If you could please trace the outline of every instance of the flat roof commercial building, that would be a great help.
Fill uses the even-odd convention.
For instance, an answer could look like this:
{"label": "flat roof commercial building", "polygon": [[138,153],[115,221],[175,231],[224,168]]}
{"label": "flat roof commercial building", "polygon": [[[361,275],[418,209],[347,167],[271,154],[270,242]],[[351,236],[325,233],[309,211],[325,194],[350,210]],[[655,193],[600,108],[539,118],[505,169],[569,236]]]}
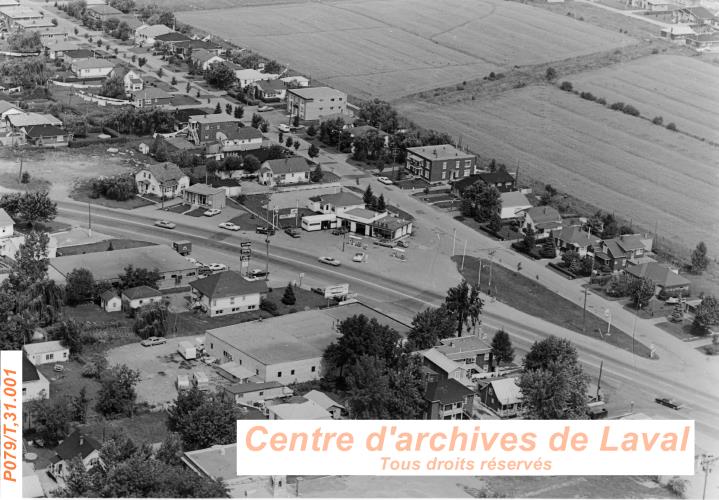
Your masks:
{"label": "flat roof commercial building", "polygon": [[325,349],[340,336],[338,328],[340,322],[355,315],[363,314],[395,329],[401,335],[406,336],[409,330],[409,326],[360,303],[354,303],[326,309],[305,311],[258,321],[237,324],[206,331],[205,346],[211,356],[217,358],[221,363],[234,362],[248,369],[263,381],[277,381],[284,384],[313,380],[320,377],[321,360]]}

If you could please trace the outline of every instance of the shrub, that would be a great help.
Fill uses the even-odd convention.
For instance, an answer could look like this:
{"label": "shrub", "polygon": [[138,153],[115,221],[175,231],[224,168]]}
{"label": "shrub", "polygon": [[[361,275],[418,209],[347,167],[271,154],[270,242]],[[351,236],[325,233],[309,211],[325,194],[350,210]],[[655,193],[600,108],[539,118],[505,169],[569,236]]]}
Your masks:
{"label": "shrub", "polygon": [[675,476],[670,479],[667,483],[667,488],[673,493],[682,498],[683,498],[686,493],[687,487],[687,481]]}
{"label": "shrub", "polygon": [[626,105],[622,111],[626,114],[633,116],[640,116],[640,113],[638,109],[631,105]]}
{"label": "shrub", "polygon": [[602,98],[598,98],[596,102],[602,105],[606,105],[607,103],[606,99]]}
{"label": "shrub", "polygon": [[23,172],[21,176],[21,182],[22,184],[26,184],[30,182],[30,176],[29,172]]}
{"label": "shrub", "polygon": [[99,178],[95,179],[90,182],[90,198],[98,198],[102,197],[108,199],[119,201],[125,201],[134,198],[137,193],[135,180],[133,176],[127,175],[120,175],[107,178]]}
{"label": "shrub", "polygon": [[296,303],[296,299],[293,287],[291,283],[289,283],[285,289],[283,296],[281,300],[283,304],[288,305],[293,305]]}
{"label": "shrub", "polygon": [[268,299],[262,299],[260,305],[260,309],[274,316],[278,316],[279,314],[277,306],[274,302]]}
{"label": "shrub", "polygon": [[659,116],[657,116],[653,118],[652,122],[653,124],[661,126],[663,123],[663,117]]}
{"label": "shrub", "polygon": [[98,379],[106,369],[108,365],[107,359],[101,354],[97,354],[84,366],[81,373],[83,377],[90,378],[94,378]]}
{"label": "shrub", "polygon": [[610,109],[618,111],[623,111],[625,106],[623,102],[616,102],[610,105]]}
{"label": "shrub", "polygon": [[557,71],[552,67],[550,67],[546,69],[545,78],[550,81],[551,81],[557,78]]}
{"label": "shrub", "polygon": [[592,93],[588,92],[581,92],[580,95],[581,98],[592,101],[596,101],[596,98]]}
{"label": "shrub", "polygon": [[567,81],[563,81],[560,86],[560,89],[564,91],[570,92],[573,90],[573,86],[571,82]]}
{"label": "shrub", "polygon": [[676,131],[678,130],[674,122],[669,122],[671,123],[667,124],[666,129],[672,131]]}

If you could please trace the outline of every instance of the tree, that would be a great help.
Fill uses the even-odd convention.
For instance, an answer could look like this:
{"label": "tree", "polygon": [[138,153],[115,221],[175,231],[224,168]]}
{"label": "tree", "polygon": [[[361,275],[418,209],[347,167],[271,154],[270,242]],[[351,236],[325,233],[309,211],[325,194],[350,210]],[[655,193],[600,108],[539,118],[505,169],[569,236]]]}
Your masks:
{"label": "tree", "polygon": [[389,103],[378,99],[371,100],[360,103],[359,118],[369,125],[382,130],[390,134],[395,133],[399,127],[399,120],[397,112]]}
{"label": "tree", "polygon": [[244,114],[244,108],[243,106],[239,104],[235,106],[234,111],[234,118],[239,119],[243,118]]}
{"label": "tree", "polygon": [[158,78],[162,78],[164,76],[164,72],[163,68],[159,68],[156,72]]}
{"label": "tree", "polygon": [[581,258],[579,254],[576,250],[568,250],[562,254],[561,258],[564,265],[569,271],[576,274],[580,271],[581,265]]}
{"label": "tree", "polygon": [[182,443],[182,438],[178,433],[170,432],[162,443],[155,455],[157,459],[169,465],[181,465],[182,463],[181,457],[183,452]]}
{"label": "tree", "polygon": [[462,282],[456,286],[449,289],[445,300],[445,306],[449,312],[455,316],[455,325],[458,338],[462,335],[463,329],[470,324],[474,328],[480,323],[479,318],[482,312],[483,302],[479,295],[479,286],[469,286],[466,280],[462,280]]}
{"label": "tree", "polygon": [[170,323],[170,317],[168,308],[164,304],[152,303],[135,310],[134,309],[135,320],[133,328],[138,337],[145,339],[151,337],[164,337],[171,330]]}
{"label": "tree", "polygon": [[540,255],[545,258],[556,258],[556,246],[554,242],[554,238],[550,237],[544,243],[540,252]]}
{"label": "tree", "polygon": [[136,394],[134,387],[140,379],[140,372],[132,369],[123,364],[114,366],[103,374],[101,378],[101,387],[96,397],[96,403],[95,407],[96,411],[106,417],[114,418],[126,416],[129,417],[133,416]]}
{"label": "tree", "polygon": [[286,305],[293,305],[296,303],[296,299],[293,287],[289,282],[284,291],[283,297],[281,298],[281,302]]}
{"label": "tree", "polygon": [[502,364],[508,364],[513,362],[515,356],[513,347],[508,333],[504,329],[500,329],[495,334],[492,340],[491,347],[492,345],[492,353],[498,366]]}
{"label": "tree", "polygon": [[226,89],[233,85],[236,79],[234,70],[231,65],[225,62],[217,62],[210,64],[204,75],[206,82],[211,85],[220,89]]}
{"label": "tree", "polygon": [[545,78],[549,81],[555,80],[557,77],[557,71],[552,67],[548,67],[545,74]]}
{"label": "tree", "polygon": [[442,339],[454,336],[456,329],[456,320],[444,305],[437,308],[428,308],[416,314],[412,322],[412,327],[407,337],[410,350],[421,350],[430,348],[436,345]]}
{"label": "tree", "polygon": [[214,110],[214,114],[221,114],[222,112],[221,106],[219,102],[220,101],[218,101]]}
{"label": "tree", "polygon": [[71,359],[77,359],[82,353],[84,346],[84,337],[81,325],[72,319],[61,322],[53,327],[50,333],[51,338],[55,340],[59,340],[63,346],[69,349],[69,354]]}
{"label": "tree", "polygon": [[520,388],[523,403],[530,419],[586,419],[587,415],[586,377],[579,362],[576,348],[567,340],[551,336],[541,341],[535,342],[524,360],[522,374],[517,384]]}
{"label": "tree", "polygon": [[54,219],[57,214],[57,205],[49,197],[48,191],[40,192],[10,193],[0,196],[0,208],[3,208],[8,214],[12,218],[17,222],[23,222],[32,226],[38,222],[48,222]]}
{"label": "tree", "polygon": [[233,109],[231,104],[227,103],[225,107],[225,111],[228,115],[232,116]]}
{"label": "tree", "polygon": [[[187,94],[189,94],[191,90],[191,85],[189,81],[187,81],[186,84],[185,90]],[[133,57],[135,57],[134,54]]]}
{"label": "tree", "polygon": [[287,148],[292,147],[293,143],[293,138],[289,136],[288,136],[285,141],[285,145]]}
{"label": "tree", "polygon": [[137,61],[138,66],[141,68],[147,63],[147,59],[144,57],[139,57]]}
{"label": "tree", "polygon": [[42,48],[42,41],[38,31],[17,31],[11,34],[7,38],[7,44],[12,51],[19,52],[39,52]]}
{"label": "tree", "polygon": [[499,212],[496,211],[491,214],[488,226],[490,230],[496,233],[500,233],[502,226],[502,221],[501,216]]}
{"label": "tree", "polygon": [[263,121],[260,125],[260,131],[264,133],[267,133],[269,130],[269,124],[267,121]]}
{"label": "tree", "polygon": [[387,208],[387,207],[383,194],[380,194],[380,195],[377,199],[374,209],[378,212],[385,212]]}
{"label": "tree", "polygon": [[606,292],[608,296],[615,297],[622,297],[626,296],[629,292],[629,281],[626,275],[620,275],[614,274],[610,279],[606,287]]}
{"label": "tree", "polygon": [[320,164],[318,163],[316,167],[310,172],[310,181],[316,183],[321,182],[324,176],[324,172],[323,171]]}
{"label": "tree", "polygon": [[240,415],[240,408],[231,400],[225,400],[218,394],[207,394],[193,387],[192,390],[180,392],[167,414],[167,426],[170,431],[178,433],[182,440],[183,450],[188,451],[205,448],[215,445],[228,444],[236,442],[236,429],[237,421]]}
{"label": "tree", "polygon": [[705,333],[709,331],[710,327],[719,323],[719,303],[714,296],[709,295],[702,298],[701,303],[697,306],[695,314],[694,326],[700,331]]}
{"label": "tree", "polygon": [[11,272],[8,278],[8,282],[14,291],[18,293],[25,291],[32,285],[42,281],[47,277],[48,263],[48,250],[49,238],[48,234],[43,232],[32,231],[26,235],[25,240],[19,247],[11,268]]}
{"label": "tree", "polygon": [[299,141],[295,139],[293,143],[293,146],[296,151],[298,150],[300,146],[300,142]]}
{"label": "tree", "polygon": [[260,309],[274,316],[278,316],[279,312],[276,303],[269,299],[263,298],[260,303]]}
{"label": "tree", "polygon": [[73,306],[83,303],[93,301],[95,293],[95,284],[93,275],[89,270],[82,268],[76,268],[66,276],[65,298],[68,305]]}
{"label": "tree", "polygon": [[264,122],[264,118],[259,114],[254,112],[251,121],[251,126],[254,128],[258,128],[259,130],[260,125]]}
{"label": "tree", "polygon": [[650,299],[654,296],[656,287],[654,282],[648,278],[644,277],[634,279],[630,282],[628,291],[634,305],[638,309],[645,307],[649,304]]}
{"label": "tree", "polygon": [[703,241],[698,243],[691,255],[691,267],[693,272],[700,274],[707,268],[709,260],[707,256],[707,247]]}
{"label": "tree", "polygon": [[32,419],[32,424],[37,437],[45,442],[46,446],[54,446],[65,437],[68,426],[71,420],[71,416],[68,410],[68,402],[66,398],[53,399],[53,400],[42,398],[29,403]]}
{"label": "tree", "polygon": [[300,120],[299,115],[294,115],[294,117],[292,119],[292,123],[293,127],[299,127],[300,123]]}
{"label": "tree", "polygon": [[497,213],[501,213],[502,202],[501,199],[501,194],[495,186],[489,186],[482,190],[477,199],[479,207],[477,211],[476,217],[479,221],[484,222],[489,221],[493,214]]}
{"label": "tree", "polygon": [[563,81],[560,86],[560,89],[564,91],[571,92],[572,92],[573,88],[573,86],[571,82],[567,81]]}
{"label": "tree", "polygon": [[365,205],[369,205],[371,206],[375,197],[373,193],[372,189],[370,185],[368,185],[363,195],[363,200],[365,204]]}
{"label": "tree", "polygon": [[319,156],[320,152],[319,148],[314,144],[310,144],[309,148],[308,149],[308,156],[310,156],[310,158],[315,158]]}
{"label": "tree", "polygon": [[528,224],[524,230],[523,245],[526,252],[532,252],[536,245],[536,238],[534,229],[531,224]]}
{"label": "tree", "polygon": [[682,302],[678,302],[673,309],[673,310],[669,319],[673,322],[679,322],[683,321],[684,315],[684,311]]}
{"label": "tree", "polygon": [[109,0],[108,5],[126,14],[130,13],[135,7],[135,3],[134,0]]}
{"label": "tree", "polygon": [[120,282],[120,289],[123,290],[139,286],[148,286],[152,288],[157,288],[158,284],[162,277],[158,269],[150,270],[143,268],[136,268],[130,264],[124,270],[124,274],[119,276]]}
{"label": "tree", "polygon": [[249,173],[253,173],[259,170],[261,166],[259,159],[255,155],[249,154],[243,158],[243,169]]}
{"label": "tree", "polygon": [[306,130],[306,134],[310,137],[314,137],[317,133],[317,129],[315,128],[314,124],[310,124]]}

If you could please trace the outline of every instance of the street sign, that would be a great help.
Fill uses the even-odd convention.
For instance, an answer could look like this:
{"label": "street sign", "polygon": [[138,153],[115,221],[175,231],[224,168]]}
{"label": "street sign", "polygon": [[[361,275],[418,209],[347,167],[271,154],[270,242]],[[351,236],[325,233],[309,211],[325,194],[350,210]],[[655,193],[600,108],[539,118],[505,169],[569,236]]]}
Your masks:
{"label": "street sign", "polygon": [[252,254],[252,250],[248,248],[249,249],[241,249],[240,251],[240,255],[243,256],[248,256]]}
{"label": "street sign", "polygon": [[247,241],[245,242],[241,242],[240,246],[243,248],[250,247],[252,243],[251,241]]}

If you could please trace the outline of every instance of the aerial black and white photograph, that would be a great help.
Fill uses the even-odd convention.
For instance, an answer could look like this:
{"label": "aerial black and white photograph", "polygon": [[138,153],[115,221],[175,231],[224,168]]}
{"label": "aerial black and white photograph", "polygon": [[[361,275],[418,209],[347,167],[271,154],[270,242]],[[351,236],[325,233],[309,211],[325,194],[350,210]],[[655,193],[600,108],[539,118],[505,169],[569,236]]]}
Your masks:
{"label": "aerial black and white photograph", "polygon": [[[719,0],[0,0],[0,350],[17,353],[21,371],[1,367],[2,488],[21,486],[22,498],[495,498],[718,499],[719,486]],[[692,422],[693,474],[601,475],[601,467],[574,475],[345,475],[253,474],[238,456],[238,422],[358,420],[470,420],[480,427],[543,420]]]}

